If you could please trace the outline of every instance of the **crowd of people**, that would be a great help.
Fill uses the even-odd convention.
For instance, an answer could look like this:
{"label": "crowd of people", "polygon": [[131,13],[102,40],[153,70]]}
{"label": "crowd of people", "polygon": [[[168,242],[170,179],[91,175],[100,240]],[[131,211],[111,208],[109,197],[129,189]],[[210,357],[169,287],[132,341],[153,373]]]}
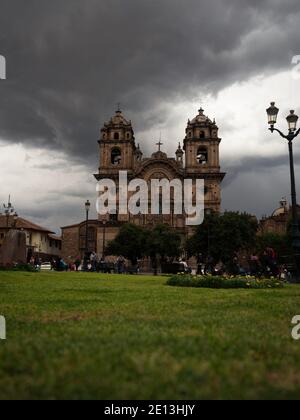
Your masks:
{"label": "crowd of people", "polygon": [[[204,275],[210,274],[213,275],[240,275],[244,276],[249,275],[256,277],[271,277],[280,278],[284,280],[289,280],[290,274],[286,266],[279,264],[275,251],[271,248],[266,248],[261,254],[257,253],[252,253],[246,264],[241,264],[239,256],[235,255],[229,263],[225,264],[221,262],[215,262],[212,257],[204,258],[201,253],[198,257],[197,274]],[[79,257],[75,258],[74,261],[68,264],[61,258],[53,258],[49,263],[53,271],[93,272],[98,273],[135,274],[140,274],[140,264],[137,259],[129,263],[123,256],[119,256],[114,262],[108,261],[103,257],[99,258],[95,252],[85,255],[83,259]],[[36,270],[40,270],[43,264],[42,258],[32,256],[29,262]],[[191,273],[192,271],[185,259],[181,259],[179,264],[183,272],[187,273]]]}
{"label": "crowd of people", "polygon": [[288,280],[291,275],[286,265],[284,264],[279,264],[278,259],[276,253],[273,248],[266,248],[261,256],[254,254],[251,255],[249,263],[251,274],[252,275],[257,277],[262,275],[266,277],[275,277],[280,278],[284,280]]}
{"label": "crowd of people", "polygon": [[63,259],[59,258],[53,258],[49,261],[46,262],[41,258],[37,256],[31,256],[30,260],[29,258],[28,264],[35,268],[35,269],[39,271],[44,264],[48,264],[51,265],[51,269],[55,271],[68,271],[70,267],[69,266],[69,265],[65,263]]}
{"label": "crowd of people", "polygon": [[134,274],[138,274],[140,271],[139,261],[137,260],[130,263],[122,256],[119,256],[115,262],[108,261],[103,257],[100,259],[96,253],[92,252],[83,258],[79,257],[75,258],[73,262],[67,263],[61,258],[53,258],[46,261],[37,256],[31,256],[28,260],[28,264],[35,268],[37,271],[41,270],[43,265],[49,265],[53,271],[62,271],[85,272],[110,273],[123,274],[127,273]]}
{"label": "crowd of people", "polygon": [[130,264],[128,262],[123,256],[119,256],[115,262],[108,261],[105,257],[99,258],[95,251],[90,254],[86,255],[83,259],[79,258],[79,257],[75,259],[73,263],[69,264],[69,270],[78,272],[79,271],[88,272],[107,273],[126,274],[124,273],[137,274],[140,272],[139,262],[137,260]]}
{"label": "crowd of people", "polygon": [[290,276],[289,270],[287,268],[285,264],[279,264],[275,250],[272,248],[266,248],[261,254],[257,253],[252,253],[246,263],[241,265],[239,256],[235,255],[232,260],[225,264],[221,262],[216,263],[212,257],[208,257],[205,262],[201,254],[198,258],[198,274],[226,275],[241,275],[243,276],[250,275],[254,277],[280,278],[283,280],[288,280]]}

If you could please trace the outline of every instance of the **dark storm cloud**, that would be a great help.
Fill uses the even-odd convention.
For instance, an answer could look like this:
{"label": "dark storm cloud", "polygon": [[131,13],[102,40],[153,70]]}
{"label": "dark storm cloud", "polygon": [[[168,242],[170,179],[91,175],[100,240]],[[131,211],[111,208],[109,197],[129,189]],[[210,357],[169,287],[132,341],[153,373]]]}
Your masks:
{"label": "dark storm cloud", "polygon": [[123,103],[127,113],[134,120],[137,131],[153,129],[156,123],[164,119],[163,111],[157,107],[164,101],[173,102],[177,100],[198,99],[202,91],[214,92],[236,81],[241,81],[255,74],[275,69],[281,69],[290,65],[291,57],[298,52],[299,36],[300,4],[298,0],[246,0],[153,0],[51,0],[0,0],[0,54],[6,55],[8,68],[8,81],[0,81],[0,137],[8,141],[26,143],[42,147],[67,151],[78,157],[85,157],[96,153],[95,145],[99,127],[110,115],[119,101]]}
{"label": "dark storm cloud", "polygon": [[[282,197],[286,197],[290,203],[290,184],[289,169],[287,165],[282,165],[266,169],[259,168],[241,171],[235,177],[231,177],[231,184],[224,185],[222,206],[223,210],[245,211],[255,215],[259,218],[265,215],[270,216],[279,205],[279,201]],[[298,164],[295,168],[296,173],[300,172],[300,167]],[[300,195],[300,191],[298,188],[298,196]]]}
{"label": "dark storm cloud", "polygon": [[[224,180],[222,185],[225,189],[232,184],[237,178],[241,173],[255,173],[259,179],[260,178],[264,177],[266,173],[273,174],[277,172],[280,168],[284,167],[288,172],[288,156],[289,155],[285,154],[274,157],[271,156],[267,157],[259,157],[261,156],[243,158],[239,160],[233,165],[228,165],[225,169],[227,175]],[[296,166],[300,165],[300,151],[297,150],[294,154],[294,160]]]}

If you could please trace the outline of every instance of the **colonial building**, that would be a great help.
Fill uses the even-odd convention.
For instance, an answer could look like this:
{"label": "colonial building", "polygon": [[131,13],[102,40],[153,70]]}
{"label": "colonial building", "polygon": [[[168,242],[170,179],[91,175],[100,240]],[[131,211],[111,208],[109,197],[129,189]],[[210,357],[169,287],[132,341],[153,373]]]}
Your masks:
{"label": "colonial building", "polygon": [[19,217],[15,219],[12,215],[0,215],[0,253],[4,240],[5,236],[9,230],[13,228],[19,230],[26,232],[26,240],[27,254],[39,257],[46,261],[55,257],[60,257],[61,253],[61,237],[55,235],[48,229],[37,225],[23,218]]}
{"label": "colonial building", "polygon": [[[258,235],[272,234],[281,235],[286,235],[289,226],[292,222],[292,208],[288,204],[286,198],[283,198],[280,202],[280,207],[276,209],[270,217],[265,217],[260,221]],[[298,206],[298,212],[300,216],[300,206]]]}
{"label": "colonial building", "polygon": [[[179,143],[175,157],[169,157],[162,149],[162,142],[157,143],[158,149],[151,157],[144,157],[140,145],[136,143],[132,122],[126,119],[120,110],[105,124],[101,130],[99,143],[100,155],[98,172],[94,175],[96,180],[111,179],[118,185],[120,171],[127,171],[129,180],[137,178],[145,180],[149,185],[152,179],[167,179],[171,181],[178,178],[182,182],[186,179],[204,179],[205,185],[205,207],[219,213],[221,206],[221,184],[226,174],[221,172],[219,150],[221,140],[218,135],[218,127],[215,122],[204,115],[204,110],[200,109],[196,117],[188,121],[183,144]],[[135,216],[118,214],[102,216],[97,220],[90,221],[88,225],[88,251],[96,251],[99,256],[104,255],[107,242],[115,238],[123,223],[133,223],[150,228],[155,225],[161,223],[167,224],[174,228],[184,237],[191,233],[191,228],[186,225],[186,215],[180,215],[174,214],[174,198],[171,194],[171,214],[165,215],[140,214]],[[62,228],[63,244],[62,248],[63,258],[67,259],[74,258],[84,254],[86,246],[86,222],[79,224]]]}

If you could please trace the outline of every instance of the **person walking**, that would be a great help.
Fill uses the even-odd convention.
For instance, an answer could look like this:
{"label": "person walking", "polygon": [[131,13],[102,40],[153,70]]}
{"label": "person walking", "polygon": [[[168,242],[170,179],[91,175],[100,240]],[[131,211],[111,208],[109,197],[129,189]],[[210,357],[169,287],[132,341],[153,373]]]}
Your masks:
{"label": "person walking", "polygon": [[117,260],[117,266],[118,274],[124,274],[125,264],[125,260],[123,256],[119,256]]}

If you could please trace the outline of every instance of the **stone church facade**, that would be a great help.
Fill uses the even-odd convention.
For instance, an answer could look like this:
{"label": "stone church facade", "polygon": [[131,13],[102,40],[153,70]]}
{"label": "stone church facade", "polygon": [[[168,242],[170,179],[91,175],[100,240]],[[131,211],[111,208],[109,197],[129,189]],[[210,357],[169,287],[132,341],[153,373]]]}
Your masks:
{"label": "stone church facade", "polygon": [[[145,180],[149,185],[152,179],[167,179],[171,181],[178,178],[182,182],[186,179],[204,179],[205,185],[205,208],[220,213],[221,205],[221,184],[225,176],[220,167],[220,159],[219,148],[221,140],[218,135],[218,127],[215,122],[204,115],[204,110],[200,109],[198,115],[187,123],[183,146],[179,142],[175,157],[169,157],[162,149],[163,144],[160,142],[155,145],[159,149],[149,157],[144,157],[140,145],[136,143],[132,122],[126,119],[121,110],[117,110],[114,116],[105,124],[101,130],[99,143],[100,155],[98,172],[94,175],[97,181],[104,179],[113,179],[118,186],[119,171],[127,171],[129,180],[138,178]],[[184,239],[192,233],[192,227],[185,225],[186,215],[176,215],[172,210],[170,215],[123,215],[119,214],[100,216],[98,220],[90,220],[88,226],[88,252],[95,251],[100,257],[105,255],[105,248],[108,242],[114,239],[118,233],[121,226],[126,223],[132,223],[150,228],[157,224],[166,224],[177,230]],[[62,228],[63,243],[62,248],[63,258],[70,260],[83,255],[85,250],[86,221],[79,224]],[[171,209],[174,208],[173,198],[171,194]]]}

